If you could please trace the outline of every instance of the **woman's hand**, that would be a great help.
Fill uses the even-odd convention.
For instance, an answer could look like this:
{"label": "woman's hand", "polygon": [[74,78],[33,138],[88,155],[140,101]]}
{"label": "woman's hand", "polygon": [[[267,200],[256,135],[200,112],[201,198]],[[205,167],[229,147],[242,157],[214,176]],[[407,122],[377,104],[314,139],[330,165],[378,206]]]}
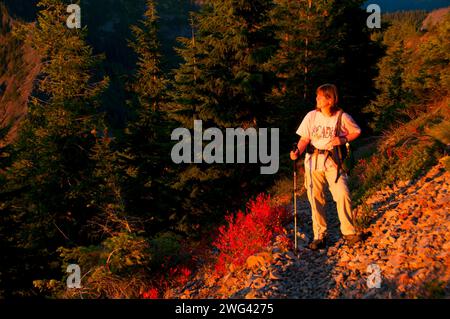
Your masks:
{"label": "woman's hand", "polygon": [[347,140],[347,138],[345,137],[339,137],[335,136],[326,146],[328,148],[332,148],[332,147],[346,144]]}
{"label": "woman's hand", "polygon": [[291,160],[297,160],[298,158],[298,150],[294,152],[295,151],[292,151],[290,152],[290,156]]}
{"label": "woman's hand", "polygon": [[[308,138],[302,137],[297,144],[297,147],[294,146],[292,151],[290,152],[290,156],[291,160],[297,160],[303,153],[306,149],[309,143],[310,143],[310,139]],[[294,150],[295,148],[295,152]]]}

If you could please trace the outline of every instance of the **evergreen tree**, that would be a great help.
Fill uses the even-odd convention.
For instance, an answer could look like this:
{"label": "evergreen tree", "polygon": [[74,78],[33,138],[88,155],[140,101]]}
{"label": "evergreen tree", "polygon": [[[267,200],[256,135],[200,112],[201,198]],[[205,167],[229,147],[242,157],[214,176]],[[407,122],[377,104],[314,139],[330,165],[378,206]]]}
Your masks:
{"label": "evergreen tree", "polygon": [[59,273],[59,266],[56,258],[56,248],[63,245],[87,242],[89,236],[85,228],[89,221],[100,212],[100,203],[93,202],[96,184],[92,178],[96,165],[92,158],[96,140],[93,133],[96,129],[101,130],[101,117],[98,113],[99,97],[107,85],[107,79],[96,79],[91,76],[92,69],[98,62],[98,57],[93,56],[91,48],[85,43],[86,30],[68,29],[65,24],[67,4],[60,0],[43,0],[38,3],[41,9],[36,26],[30,26],[20,32],[41,58],[42,66],[39,81],[26,118],[22,124],[17,142],[12,146],[11,166],[6,169],[3,195],[10,199],[2,206],[2,219],[7,220],[12,228],[9,232],[10,240],[15,243],[14,261],[30,285],[32,278],[47,277],[50,271]]}
{"label": "evergreen tree", "polygon": [[267,64],[267,68],[276,74],[278,82],[269,98],[279,108],[275,122],[287,124],[281,127],[282,147],[287,150],[294,139],[293,133],[300,123],[301,118],[315,106],[315,89],[325,81],[321,77],[327,73],[327,69],[330,62],[326,60],[329,43],[322,41],[324,37],[326,21],[329,15],[331,3],[327,1],[301,1],[275,0],[275,5],[271,12],[271,24],[275,30],[279,45],[277,52]]}
{"label": "evergreen tree", "polygon": [[403,41],[400,41],[400,43],[390,50],[390,52],[382,61],[380,65],[380,73],[376,80],[376,87],[379,93],[374,101],[367,106],[365,110],[371,112],[373,117],[373,124],[372,128],[377,132],[379,132],[385,128],[389,127],[396,119],[399,119],[399,111],[405,108],[405,104],[406,100],[403,77],[406,60],[405,49]]}
{"label": "evergreen tree", "polygon": [[129,43],[138,57],[136,75],[130,86],[134,99],[129,103],[134,113],[134,117],[129,123],[121,146],[124,150],[119,156],[119,163],[124,171],[123,185],[124,195],[127,201],[127,206],[131,213],[148,221],[147,230],[154,232],[168,227],[168,216],[170,216],[170,210],[174,210],[174,201],[166,186],[170,175],[167,167],[170,163],[170,126],[166,117],[167,91],[168,82],[160,68],[160,43],[157,36],[158,32],[157,22],[158,18],[154,1],[148,0],[144,18],[138,26],[132,26],[132,32],[135,39]]}
{"label": "evergreen tree", "polygon": [[203,68],[200,62],[200,47],[196,41],[196,22],[197,16],[191,13],[190,19],[191,33],[191,38],[178,38],[180,46],[175,48],[176,51],[183,61],[175,72],[173,87],[171,91],[171,102],[169,106],[170,117],[183,127],[192,129],[194,120],[199,119],[198,115],[202,101],[202,93],[201,89],[204,83],[201,74]]}
{"label": "evergreen tree", "polygon": [[410,91],[414,92],[414,99],[412,100],[416,105],[418,101],[423,104],[430,104],[435,103],[448,96],[450,84],[450,47],[448,39],[450,35],[450,13],[447,13],[438,24],[431,29],[423,36],[426,40],[418,43],[416,53],[411,58],[411,62],[405,65],[405,74],[404,79],[405,85]]}
{"label": "evergreen tree", "polygon": [[[214,127],[222,129],[229,127],[256,128],[268,126],[276,110],[267,98],[271,91],[275,81],[273,72],[264,67],[276,48],[276,41],[268,21],[273,2],[267,0],[249,1],[219,1],[213,0],[206,3],[198,14],[193,14],[191,21],[193,31],[192,38],[180,38],[181,46],[178,50],[184,62],[175,72],[175,81],[173,86],[170,116],[183,127],[192,129],[194,120],[203,120],[203,129]],[[217,222],[217,215],[225,213],[225,209],[231,209],[243,203],[243,199],[251,196],[263,187],[258,165],[192,164],[183,164],[179,167],[179,180],[173,184],[174,189],[181,194],[182,207],[175,217],[181,221],[184,229],[207,222]]]}
{"label": "evergreen tree", "polygon": [[[362,1],[357,0],[339,1],[299,1],[277,0],[271,14],[271,23],[275,30],[279,45],[276,55],[268,62],[267,67],[275,72],[279,82],[272,92],[270,98],[280,109],[278,122],[284,122],[283,130],[281,135],[285,137],[280,145],[287,150],[295,137],[294,133],[304,115],[315,107],[315,89],[323,83],[333,83],[338,86],[340,95],[340,106],[357,118],[360,113],[361,106],[366,104],[370,96],[372,89],[371,76],[375,71],[374,67],[378,57],[381,53],[377,43],[370,40],[370,34],[365,26],[367,15],[361,8]],[[360,123],[367,122],[356,119]]]}
{"label": "evergreen tree", "polygon": [[94,132],[96,138],[96,142],[92,149],[90,160],[96,164],[91,179],[92,191],[91,202],[88,207],[96,207],[98,211],[89,222],[90,237],[93,239],[104,239],[105,235],[112,237],[122,232],[130,233],[142,230],[141,219],[130,216],[125,201],[125,195],[121,183],[122,171],[119,164],[120,163],[119,154],[115,149],[114,140],[104,125],[105,128],[103,132]]}
{"label": "evergreen tree", "polygon": [[140,26],[131,26],[132,32],[135,40],[129,43],[138,57],[137,68],[137,72],[135,77],[135,81],[132,85],[132,90],[137,96],[140,108],[143,110],[151,109],[152,111],[156,111],[160,109],[160,105],[164,102],[167,84],[167,80],[165,80],[159,65],[161,57],[160,50],[160,43],[158,39],[158,28],[157,24],[158,18],[154,2],[153,0],[147,0],[147,8]]}
{"label": "evergreen tree", "polygon": [[322,81],[335,83],[338,87],[340,92],[340,106],[345,110],[350,113],[361,126],[364,132],[366,129],[367,118],[364,117],[361,110],[370,100],[373,96],[373,83],[372,79],[376,76],[376,65],[383,53],[379,45],[376,41],[371,41],[371,30],[367,28],[367,21],[368,13],[363,9],[365,1],[361,0],[346,0],[344,1],[333,1],[325,27],[325,37],[321,40],[328,45],[327,61],[329,61],[327,68],[327,72],[321,76]]}
{"label": "evergreen tree", "polygon": [[425,17],[424,12],[417,11],[387,15],[389,24],[381,35],[386,54],[380,61],[378,65],[379,73],[375,80],[375,84],[378,94],[363,111],[372,114],[374,120],[370,125],[378,132],[386,129],[396,122],[407,121],[416,117],[422,112],[426,111],[428,104],[438,102],[447,95],[448,80],[446,80],[448,72],[448,52],[445,39],[448,35],[448,16],[432,30],[424,33],[420,28]]}
{"label": "evergreen tree", "polygon": [[[255,127],[263,127],[268,122],[273,111],[272,105],[265,100],[265,95],[271,91],[273,83],[273,74],[262,67],[272,54],[276,43],[267,23],[269,11],[272,5],[271,1],[264,0],[254,1],[233,1],[211,1],[204,5],[200,14],[196,16],[196,38],[191,40],[181,39],[184,44],[189,41],[195,42],[191,49],[198,51],[196,63],[201,73],[201,83],[197,78],[197,85],[201,86],[202,100],[196,111],[198,118],[215,124],[221,127],[235,127],[245,125]],[[176,105],[173,111],[176,113],[185,111],[185,105]],[[185,52],[189,57],[193,54]]]}

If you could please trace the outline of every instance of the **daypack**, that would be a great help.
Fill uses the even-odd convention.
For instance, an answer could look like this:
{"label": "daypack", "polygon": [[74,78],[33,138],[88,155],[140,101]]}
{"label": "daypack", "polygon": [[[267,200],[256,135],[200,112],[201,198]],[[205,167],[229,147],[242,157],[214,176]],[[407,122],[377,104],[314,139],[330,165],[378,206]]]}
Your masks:
{"label": "daypack", "polygon": [[[332,157],[333,161],[335,162],[338,168],[336,180],[337,183],[342,169],[348,175],[353,165],[353,156],[349,142],[343,145],[333,146]],[[339,109],[339,114],[335,130],[335,136],[340,136],[342,128],[342,116],[344,112],[342,109]]]}

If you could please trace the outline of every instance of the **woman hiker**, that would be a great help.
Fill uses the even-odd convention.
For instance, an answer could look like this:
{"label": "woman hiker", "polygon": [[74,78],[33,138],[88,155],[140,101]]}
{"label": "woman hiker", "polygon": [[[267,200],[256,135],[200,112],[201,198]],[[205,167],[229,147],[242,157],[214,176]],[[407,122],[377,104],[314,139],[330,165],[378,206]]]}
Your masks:
{"label": "woman hiker", "polygon": [[306,149],[305,163],[305,185],[312,212],[314,239],[308,246],[311,250],[326,248],[327,225],[326,220],[324,188],[326,183],[337,205],[337,210],[340,223],[340,230],[347,244],[352,245],[361,240],[361,236],[356,231],[352,221],[352,205],[349,190],[347,184],[348,177],[346,173],[338,175],[338,167],[328,151],[332,151],[334,146],[343,145],[359,137],[361,130],[348,113],[342,113],[340,135],[336,136],[336,126],[341,109],[337,108],[338,100],[338,94],[336,86],[331,84],[324,84],[317,89],[316,96],[317,108],[306,115],[296,132],[301,137],[297,145],[297,150],[290,153],[290,158],[295,161]]}

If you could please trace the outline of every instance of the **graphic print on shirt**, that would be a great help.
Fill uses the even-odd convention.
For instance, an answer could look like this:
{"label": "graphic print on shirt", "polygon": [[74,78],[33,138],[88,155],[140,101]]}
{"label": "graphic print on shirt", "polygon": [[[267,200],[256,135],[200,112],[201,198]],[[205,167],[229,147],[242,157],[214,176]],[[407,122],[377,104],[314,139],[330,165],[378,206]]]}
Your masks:
{"label": "graphic print on shirt", "polygon": [[[296,132],[299,136],[309,138],[313,146],[319,149],[327,149],[329,143],[333,138],[335,134],[335,130],[339,113],[336,113],[331,117],[324,116],[320,111],[313,110],[306,115],[302,121]],[[311,154],[305,153],[305,170],[309,171],[312,166],[316,170],[335,169],[334,162],[328,157],[325,163],[325,154],[319,154],[316,156],[312,157]],[[341,136],[347,136],[347,135],[361,132],[361,130],[351,116],[344,112],[342,116]]]}
{"label": "graphic print on shirt", "polygon": [[314,125],[312,129],[311,135],[312,139],[330,138],[334,136],[335,126],[331,127],[330,126]]}

